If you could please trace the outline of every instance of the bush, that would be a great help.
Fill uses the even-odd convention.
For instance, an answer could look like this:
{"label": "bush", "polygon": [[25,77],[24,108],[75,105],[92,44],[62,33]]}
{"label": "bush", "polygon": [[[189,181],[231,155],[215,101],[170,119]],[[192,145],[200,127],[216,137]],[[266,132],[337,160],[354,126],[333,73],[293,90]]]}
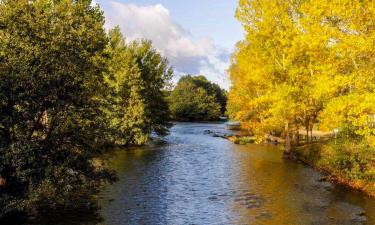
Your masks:
{"label": "bush", "polygon": [[336,171],[340,171],[346,178],[353,179],[357,179],[373,181],[375,178],[374,174],[375,162],[375,150],[369,147],[366,142],[356,143],[346,142],[342,144],[331,144],[333,150],[330,156],[329,161],[333,167]]}
{"label": "bush", "polygon": [[243,136],[241,137],[233,137],[232,139],[235,144],[244,145],[248,144],[252,144],[255,143],[256,139],[255,137],[251,136]]}
{"label": "bush", "polygon": [[308,163],[349,180],[362,180],[367,182],[371,182],[375,181],[375,150],[370,147],[368,143],[364,141],[358,142],[351,140],[337,140],[337,143],[332,141],[325,143],[318,143],[304,146],[294,149],[294,151],[298,158]]}

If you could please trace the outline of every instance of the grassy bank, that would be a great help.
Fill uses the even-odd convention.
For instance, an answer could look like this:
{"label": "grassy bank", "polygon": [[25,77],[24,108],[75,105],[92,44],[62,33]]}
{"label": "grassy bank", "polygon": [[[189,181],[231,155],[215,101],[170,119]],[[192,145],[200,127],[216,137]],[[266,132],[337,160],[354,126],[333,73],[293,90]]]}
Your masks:
{"label": "grassy bank", "polygon": [[339,141],[335,143],[334,141],[326,141],[328,142],[316,143],[298,147],[293,149],[293,153],[297,159],[312,166],[317,169],[328,173],[327,180],[351,187],[352,188],[363,191],[373,197],[375,197],[375,151],[365,144],[361,143],[355,143],[347,141]]}
{"label": "grassy bank", "polygon": [[236,144],[244,145],[248,144],[252,144],[255,143],[256,139],[255,137],[251,136],[229,136],[231,137],[226,138],[230,141]]}

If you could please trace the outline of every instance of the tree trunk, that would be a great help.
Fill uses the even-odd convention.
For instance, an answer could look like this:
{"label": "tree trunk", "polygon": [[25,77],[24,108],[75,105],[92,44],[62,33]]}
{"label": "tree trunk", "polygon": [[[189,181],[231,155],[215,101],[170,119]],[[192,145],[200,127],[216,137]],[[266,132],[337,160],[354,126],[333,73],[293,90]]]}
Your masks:
{"label": "tree trunk", "polygon": [[307,143],[311,143],[312,141],[312,132],[309,131],[312,131],[312,127],[309,121],[306,126],[307,140],[306,138],[307,142]]}
{"label": "tree trunk", "polygon": [[286,136],[285,139],[285,154],[290,154],[291,152],[291,142],[290,135],[289,122],[286,122],[285,127]]}
{"label": "tree trunk", "polygon": [[299,130],[299,129],[297,126],[297,132],[296,136],[297,134],[296,139],[296,145],[299,146],[300,144],[299,145],[300,139],[299,135],[300,137]]}
{"label": "tree trunk", "polygon": [[306,143],[309,143],[309,124],[310,124],[308,119],[307,118],[305,122],[306,136]]}
{"label": "tree trunk", "polygon": [[5,187],[6,183],[6,179],[4,177],[0,176],[0,188]]}

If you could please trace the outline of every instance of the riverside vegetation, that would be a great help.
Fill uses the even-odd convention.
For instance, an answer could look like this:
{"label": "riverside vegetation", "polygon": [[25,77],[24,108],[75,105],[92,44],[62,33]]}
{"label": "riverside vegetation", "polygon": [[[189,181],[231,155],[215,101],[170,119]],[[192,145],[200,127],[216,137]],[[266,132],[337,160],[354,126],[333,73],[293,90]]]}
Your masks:
{"label": "riverside vegetation", "polygon": [[[267,134],[278,134],[285,139],[285,153],[297,155],[301,159],[329,172],[341,181],[374,194],[375,168],[375,92],[375,4],[371,1],[341,1],[339,5],[329,1],[316,1],[240,0],[236,17],[243,23],[246,33],[245,40],[238,43],[229,72],[233,86],[228,94],[223,90],[203,77],[184,76],[171,91],[173,70],[166,59],[146,40],[127,42],[117,27],[105,33],[103,12],[89,0],[1,0],[0,5],[0,222],[24,216],[38,221],[42,216],[48,215],[55,221],[66,212],[87,212],[97,208],[96,196],[102,185],[115,180],[115,173],[104,166],[96,157],[109,146],[145,145],[152,134],[167,135],[173,119],[187,121],[216,120],[227,111],[231,118],[239,121],[259,141]],[[313,128],[321,130],[339,129],[338,139],[311,144]],[[300,131],[303,126],[306,131],[307,145],[301,146]],[[241,138],[239,143],[256,141],[252,138]]]}
{"label": "riverside vegetation", "polygon": [[88,211],[97,207],[95,196],[102,184],[113,181],[115,177],[113,172],[105,168],[95,159],[95,155],[103,150],[103,146],[114,145],[141,145],[147,142],[152,131],[162,136],[168,132],[170,118],[167,103],[162,90],[169,87],[173,71],[166,59],[157,52],[149,41],[125,42],[118,27],[105,33],[103,12],[89,0],[67,1],[41,0],[28,1],[24,0],[2,0],[0,5],[0,216],[5,222],[8,217],[32,217],[36,220],[42,215],[63,215],[65,211]]}
{"label": "riverside vegetation", "polygon": [[87,213],[97,209],[97,200],[95,196],[103,184],[116,180],[115,173],[104,166],[102,161],[96,157],[108,147],[113,146],[144,145],[149,141],[151,132],[162,136],[168,134],[172,119],[183,120],[217,120],[226,110],[226,92],[217,85],[210,82],[203,76],[183,76],[172,92],[171,79],[174,73],[166,58],[155,49],[150,41],[144,40],[127,42],[117,26],[105,33],[103,12],[89,0],[70,1],[40,0],[29,1],[5,0],[0,2],[0,181],[0,222],[31,218],[38,221],[42,218],[50,223],[73,211]]}
{"label": "riverside vegetation", "polygon": [[[364,190],[370,194],[375,195],[375,50],[375,3],[369,0],[359,1],[346,0],[338,2],[324,0],[316,1],[240,0],[236,16],[242,23],[246,34],[244,40],[238,43],[229,71],[231,80],[233,85],[229,93],[228,110],[231,117],[241,122],[242,126],[259,139],[269,134],[278,134],[285,139],[285,154],[293,153],[314,165],[333,174],[343,182]],[[338,132],[337,140],[311,145],[313,129]],[[300,138],[302,127],[305,131],[307,140],[302,148]]]}
{"label": "riverside vegetation", "polygon": [[168,97],[171,114],[174,120],[183,121],[212,121],[219,120],[220,116],[224,115],[226,110],[227,92],[218,85],[209,81],[203,76],[194,76],[188,75],[180,78],[179,81]]}

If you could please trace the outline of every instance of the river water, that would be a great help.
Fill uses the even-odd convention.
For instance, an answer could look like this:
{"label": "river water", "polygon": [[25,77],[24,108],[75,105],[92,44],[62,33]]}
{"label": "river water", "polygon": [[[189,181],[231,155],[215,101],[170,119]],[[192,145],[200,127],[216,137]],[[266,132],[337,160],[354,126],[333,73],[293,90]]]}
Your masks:
{"label": "river water", "polygon": [[276,146],[258,145],[239,146],[224,139],[207,134],[207,130],[222,133],[228,133],[224,124],[216,123],[177,123],[171,130],[171,134],[165,138],[167,144],[132,149],[125,151],[119,150],[111,154],[109,160],[111,167],[117,171],[120,181],[108,187],[101,193],[100,202],[102,208],[100,212],[106,225],[145,224],[149,225],[212,224],[273,224],[277,225],[350,224],[375,224],[375,200],[368,198],[364,194],[325,182],[320,182],[323,175],[304,165],[282,159],[282,155]]}

